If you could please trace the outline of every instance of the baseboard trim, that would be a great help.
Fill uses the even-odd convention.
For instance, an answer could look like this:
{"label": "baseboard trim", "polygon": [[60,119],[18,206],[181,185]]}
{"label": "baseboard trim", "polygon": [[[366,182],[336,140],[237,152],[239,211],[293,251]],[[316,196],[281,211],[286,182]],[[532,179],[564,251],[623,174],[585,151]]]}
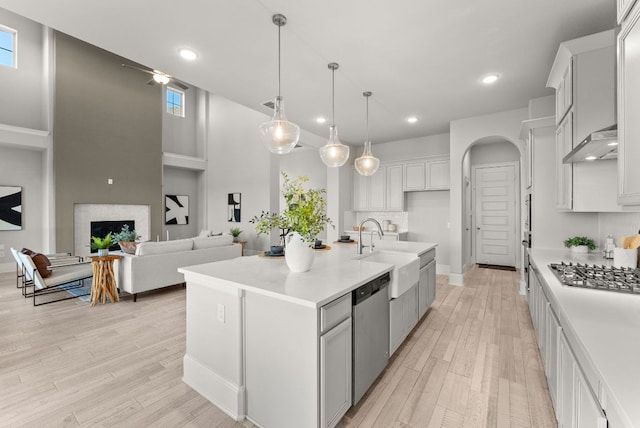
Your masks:
{"label": "baseboard trim", "polygon": [[187,355],[183,357],[183,382],[185,383],[237,421],[241,421],[245,419],[246,415],[245,390],[244,386],[235,385],[224,379],[199,362]]}
{"label": "baseboard trim", "polygon": [[526,291],[527,287],[526,281],[522,280],[520,281],[519,294],[522,295],[526,295]]}
{"label": "baseboard trim", "polygon": [[459,286],[464,286],[464,276],[461,274],[449,273],[449,283],[450,285]]}

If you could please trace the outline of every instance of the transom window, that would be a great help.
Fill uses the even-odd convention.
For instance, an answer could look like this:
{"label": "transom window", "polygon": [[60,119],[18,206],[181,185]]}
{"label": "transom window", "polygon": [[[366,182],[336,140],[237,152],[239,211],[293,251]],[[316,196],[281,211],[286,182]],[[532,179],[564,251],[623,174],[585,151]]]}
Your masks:
{"label": "transom window", "polygon": [[11,67],[16,67],[16,46],[17,32],[14,30],[7,27],[0,25],[0,65]]}
{"label": "transom window", "polygon": [[185,117],[184,106],[184,101],[185,93],[173,88],[167,87],[166,95],[167,101],[167,113],[180,117]]}

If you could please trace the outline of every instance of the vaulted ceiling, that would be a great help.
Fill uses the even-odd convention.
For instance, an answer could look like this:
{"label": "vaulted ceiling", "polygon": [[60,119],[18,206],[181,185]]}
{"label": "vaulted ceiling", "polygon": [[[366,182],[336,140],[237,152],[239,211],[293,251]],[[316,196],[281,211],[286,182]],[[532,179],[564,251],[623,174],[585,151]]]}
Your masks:
{"label": "vaulted ceiling", "polygon": [[[285,14],[289,21],[282,29],[282,91],[289,120],[320,136],[327,136],[331,117],[331,71],[326,67],[330,61],[341,64],[335,75],[335,120],[343,142],[360,144],[365,139],[365,91],[373,91],[370,103],[370,133],[372,141],[376,143],[447,132],[451,120],[527,106],[528,99],[554,94],[545,85],[559,42],[614,28],[615,8],[613,0],[428,0],[304,0],[196,0],[185,2],[158,0],[114,0],[101,2],[82,0],[0,0],[0,6],[38,22],[242,104],[253,109],[271,114],[261,103],[274,99],[277,92],[277,28],[270,19],[275,12]],[[176,54],[179,47],[190,47],[199,53],[199,58],[191,63],[183,60]],[[479,82],[481,77],[493,72],[502,75],[496,84],[487,87]],[[413,114],[420,120],[411,126],[405,119]],[[322,115],[329,120],[321,125],[314,120]]]}

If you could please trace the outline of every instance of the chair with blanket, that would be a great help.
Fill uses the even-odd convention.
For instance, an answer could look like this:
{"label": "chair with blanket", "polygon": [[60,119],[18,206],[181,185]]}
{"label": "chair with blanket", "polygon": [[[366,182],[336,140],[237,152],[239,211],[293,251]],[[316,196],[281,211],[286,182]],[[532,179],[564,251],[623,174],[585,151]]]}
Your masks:
{"label": "chair with blanket", "polygon": [[[22,289],[23,294],[27,298],[25,291],[25,287],[30,287],[33,283],[26,281],[24,273],[24,266],[18,254],[22,252],[29,255],[36,254],[36,253],[25,248],[18,250],[13,247],[10,249],[16,263],[16,287]],[[49,261],[51,266],[57,266],[70,265],[80,263],[86,263],[81,256],[73,256],[69,253],[57,253],[53,254],[46,254],[45,257]]]}
{"label": "chair with blanket", "polygon": [[[17,253],[20,259],[24,268],[24,279],[26,283],[30,283],[34,290],[28,295],[33,297],[33,305],[37,306],[78,297],[90,295],[90,291],[83,294],[74,294],[64,293],[75,289],[79,289],[85,287],[85,280],[93,277],[92,267],[91,263],[77,263],[72,265],[54,266],[49,266],[39,269],[31,256],[23,253]],[[54,300],[47,300],[38,304],[36,297],[44,295],[52,294],[55,293],[63,293],[62,297]]]}

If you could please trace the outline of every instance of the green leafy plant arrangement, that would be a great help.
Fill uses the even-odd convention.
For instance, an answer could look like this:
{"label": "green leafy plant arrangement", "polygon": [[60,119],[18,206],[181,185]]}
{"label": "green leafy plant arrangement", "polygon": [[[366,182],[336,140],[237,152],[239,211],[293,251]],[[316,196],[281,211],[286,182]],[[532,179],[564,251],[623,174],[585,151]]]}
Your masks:
{"label": "green leafy plant arrangement", "polygon": [[91,236],[91,249],[108,249],[113,245],[115,244],[111,231],[103,238]]}
{"label": "green leafy plant arrangement", "polygon": [[130,230],[129,225],[126,224],[122,226],[121,231],[113,236],[114,243],[125,242],[131,242],[135,241],[141,237],[134,230]]}
{"label": "green leafy plant arrangement", "polygon": [[568,248],[578,246],[584,245],[588,247],[589,249],[593,251],[596,247],[595,243],[592,239],[585,237],[579,237],[575,237],[569,238],[564,241],[564,245]]}
{"label": "green leafy plant arrangement", "polygon": [[238,227],[234,227],[230,229],[230,232],[233,237],[236,238],[242,233],[242,230]]}
{"label": "green leafy plant arrangement", "polygon": [[249,222],[254,223],[258,234],[268,234],[275,229],[279,229],[283,232],[281,236],[285,236],[292,231],[296,231],[308,242],[314,241],[317,235],[322,232],[327,225],[334,227],[331,219],[326,215],[326,189],[305,189],[304,184],[310,180],[307,176],[300,176],[294,180],[290,179],[286,173],[282,171],[283,183],[282,194],[288,207],[281,214],[262,211],[259,216],[254,216]]}

